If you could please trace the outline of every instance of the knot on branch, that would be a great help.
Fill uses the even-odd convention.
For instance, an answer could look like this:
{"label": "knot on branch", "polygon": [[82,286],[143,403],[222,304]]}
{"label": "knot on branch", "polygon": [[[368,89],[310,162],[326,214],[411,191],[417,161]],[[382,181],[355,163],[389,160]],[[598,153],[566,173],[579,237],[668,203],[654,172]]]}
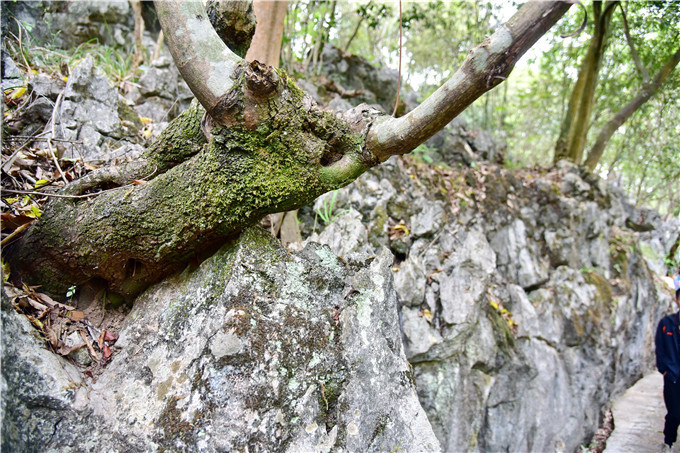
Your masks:
{"label": "knot on branch", "polygon": [[276,92],[280,79],[274,68],[258,61],[252,61],[246,69],[245,74],[246,85],[249,92],[253,97],[260,99],[265,99],[271,96]]}

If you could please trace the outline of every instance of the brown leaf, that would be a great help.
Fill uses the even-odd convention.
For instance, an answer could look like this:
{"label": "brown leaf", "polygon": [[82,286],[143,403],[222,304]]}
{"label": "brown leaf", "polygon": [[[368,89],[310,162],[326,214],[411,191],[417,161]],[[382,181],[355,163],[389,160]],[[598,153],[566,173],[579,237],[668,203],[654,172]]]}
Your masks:
{"label": "brown leaf", "polygon": [[33,222],[36,219],[23,215],[14,215],[9,212],[5,212],[0,215],[0,222],[2,230],[13,230],[23,225]]}
{"label": "brown leaf", "polygon": [[136,185],[142,185],[147,184],[147,181],[143,180],[132,180],[131,182]]}
{"label": "brown leaf", "polygon": [[61,342],[59,338],[59,331],[58,326],[47,326],[43,329],[49,342],[55,349],[59,348]]}
{"label": "brown leaf", "polygon": [[45,303],[52,308],[58,307],[59,308],[63,308],[70,311],[76,310],[76,307],[74,307],[57,302],[47,295],[42,293],[36,293],[34,294],[38,297]]}
{"label": "brown leaf", "polygon": [[105,331],[104,341],[114,342],[117,341],[118,337],[115,333],[107,331]]}
{"label": "brown leaf", "polygon": [[101,356],[95,351],[89,339],[83,330],[79,330],[79,333],[85,342],[87,346],[89,352],[92,358],[96,361],[97,361],[101,360]]}
{"label": "brown leaf", "polygon": [[29,305],[33,308],[41,312],[41,313],[47,310],[48,308],[47,306],[40,303],[32,299],[33,298],[27,297],[29,298],[26,298]]}
{"label": "brown leaf", "polygon": [[67,356],[73,352],[86,346],[84,343],[70,347],[67,347],[67,346],[63,344],[58,348],[56,350],[57,353],[63,356]]}
{"label": "brown leaf", "polygon": [[103,350],[104,343],[104,339],[106,331],[104,329],[100,334],[97,341],[98,346],[100,350]]}
{"label": "brown leaf", "polygon": [[81,311],[80,311],[74,310],[76,311],[71,311],[71,320],[74,321],[80,321],[84,319],[85,317],[84,313]]}
{"label": "brown leaf", "polygon": [[103,358],[105,359],[109,359],[111,356],[111,351],[108,345],[104,345],[103,348]]}

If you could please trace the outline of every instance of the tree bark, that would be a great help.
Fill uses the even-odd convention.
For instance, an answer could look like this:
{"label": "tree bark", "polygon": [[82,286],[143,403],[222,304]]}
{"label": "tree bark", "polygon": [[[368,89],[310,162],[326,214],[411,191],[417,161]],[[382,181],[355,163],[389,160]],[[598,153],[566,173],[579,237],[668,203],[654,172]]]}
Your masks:
{"label": "tree bark", "polygon": [[590,151],[584,165],[591,171],[594,171],[602,156],[606,147],[616,130],[626,121],[645,103],[655,94],[656,94],[667,78],[673,71],[680,61],[680,49],[678,49],[655,75],[651,82],[643,84],[638,94],[607,122],[600,131],[593,146]]}
{"label": "tree bark", "polygon": [[594,21],[594,31],[586,54],[581,64],[577,80],[572,92],[556,146],[553,160],[555,163],[562,159],[566,159],[578,164],[582,162],[590,122],[595,100],[595,92],[602,60],[605,50],[611,17],[618,2],[609,2],[593,1]]}
{"label": "tree bark", "polygon": [[[12,266],[14,279],[18,276],[54,295],[62,297],[67,287],[93,279],[106,281],[111,291],[131,299],[151,284],[216,251],[219,246],[268,214],[297,208],[310,203],[321,194],[349,184],[362,173],[393,155],[407,153],[431,136],[476,99],[506,78],[516,61],[569,9],[571,2],[535,2],[527,4],[488,39],[471,52],[461,69],[423,104],[404,117],[394,119],[363,105],[338,115],[320,110],[283,72],[256,62],[248,64],[230,51],[210,26],[201,2],[160,1],[155,4],[173,59],[201,105],[196,103],[173,122],[139,161],[119,167],[101,169],[67,186],[62,193],[68,195],[92,194],[90,198],[52,199],[37,222],[4,252]],[[146,185],[127,184],[134,179],[146,179]]]}
{"label": "tree bark", "polygon": [[255,31],[255,36],[246,56],[247,61],[257,61],[275,67],[279,67],[279,62],[285,17],[287,9],[288,1],[262,0],[255,0],[254,3],[255,14],[258,24]]}

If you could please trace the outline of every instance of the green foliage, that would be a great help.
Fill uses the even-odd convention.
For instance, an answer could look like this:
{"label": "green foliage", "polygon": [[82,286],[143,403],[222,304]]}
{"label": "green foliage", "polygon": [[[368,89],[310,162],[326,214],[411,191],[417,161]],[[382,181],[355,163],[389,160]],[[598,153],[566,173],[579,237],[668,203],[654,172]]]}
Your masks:
{"label": "green foliage", "polygon": [[326,225],[334,221],[339,216],[345,212],[348,212],[348,210],[344,210],[334,214],[335,205],[338,191],[336,190],[332,192],[331,200],[325,199],[323,200],[322,205],[319,209],[315,210],[316,213]]}
{"label": "green foliage", "polygon": [[437,151],[435,150],[437,149],[431,148],[424,144],[422,144],[412,151],[413,156],[420,161],[429,164],[433,164],[434,160],[431,156],[432,153]]}
{"label": "green foliage", "polygon": [[[32,28],[31,24],[16,20],[20,36],[9,35],[3,41],[9,53],[19,65],[24,66],[25,72],[43,72],[68,78],[72,68],[88,55],[92,57],[94,62],[114,83],[121,84],[126,81],[136,81],[136,76],[132,72],[133,50],[133,43],[126,47],[102,45],[96,39],[92,39],[72,49],[67,50],[61,49],[53,44],[45,46],[39,44],[33,37],[31,33]],[[52,43],[60,32],[52,33]]]}
{"label": "green foliage", "polygon": [[77,289],[76,285],[71,285],[67,290],[66,294],[66,298],[70,300],[75,294],[77,290]]}

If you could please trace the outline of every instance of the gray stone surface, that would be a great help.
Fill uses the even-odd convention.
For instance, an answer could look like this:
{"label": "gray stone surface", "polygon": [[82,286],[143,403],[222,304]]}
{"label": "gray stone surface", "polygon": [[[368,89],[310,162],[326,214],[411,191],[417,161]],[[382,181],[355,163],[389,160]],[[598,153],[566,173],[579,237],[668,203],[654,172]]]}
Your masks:
{"label": "gray stone surface", "polygon": [[[678,225],[656,221],[653,231],[640,232],[625,227],[627,201],[622,196],[564,161],[551,171],[510,171],[483,164],[477,169],[464,169],[452,176],[446,195],[424,183],[425,166],[405,172],[408,166],[388,162],[337,193],[335,210],[354,209],[361,214],[370,246],[401,244],[399,259],[395,266],[395,284],[401,303],[401,323],[406,353],[414,369],[419,397],[444,451],[574,451],[591,440],[610,401],[653,366],[653,333],[657,322],[671,305],[671,294],[658,285],[651,271],[661,268],[663,252],[671,246]],[[431,225],[426,236],[418,237],[413,228],[422,222],[423,212],[441,205],[446,222]],[[409,234],[390,240],[391,226],[403,220]],[[342,240],[326,230],[320,233],[329,244]],[[450,201],[464,195],[469,202],[465,207]],[[309,225],[302,210],[303,225]]]}
{"label": "gray stone surface", "polygon": [[312,243],[299,253],[289,254],[267,232],[249,229],[234,244],[229,244],[194,270],[188,270],[151,288],[137,299],[114,348],[112,361],[94,384],[81,378],[78,369],[44,349],[31,334],[28,321],[11,310],[3,310],[3,412],[13,423],[3,424],[3,447],[15,451],[236,451],[440,451],[440,447],[416,394],[412,371],[405,358],[397,316],[397,299],[390,270],[392,256],[385,248],[363,266],[348,267],[326,247]]}
{"label": "gray stone surface", "polygon": [[[110,160],[112,152],[123,145],[134,144],[138,139],[136,125],[130,122],[122,123],[120,114],[122,108],[128,113],[124,103],[119,102],[119,95],[117,90],[99,68],[96,67],[92,58],[88,55],[72,71],[65,88],[63,99],[58,107],[54,129],[56,138],[75,142],[79,142],[79,146],[70,146],[66,148],[65,158],[76,158],[80,157],[93,162],[104,162]],[[52,128],[49,128],[47,136],[52,136]],[[136,123],[141,124],[137,118]]]}

